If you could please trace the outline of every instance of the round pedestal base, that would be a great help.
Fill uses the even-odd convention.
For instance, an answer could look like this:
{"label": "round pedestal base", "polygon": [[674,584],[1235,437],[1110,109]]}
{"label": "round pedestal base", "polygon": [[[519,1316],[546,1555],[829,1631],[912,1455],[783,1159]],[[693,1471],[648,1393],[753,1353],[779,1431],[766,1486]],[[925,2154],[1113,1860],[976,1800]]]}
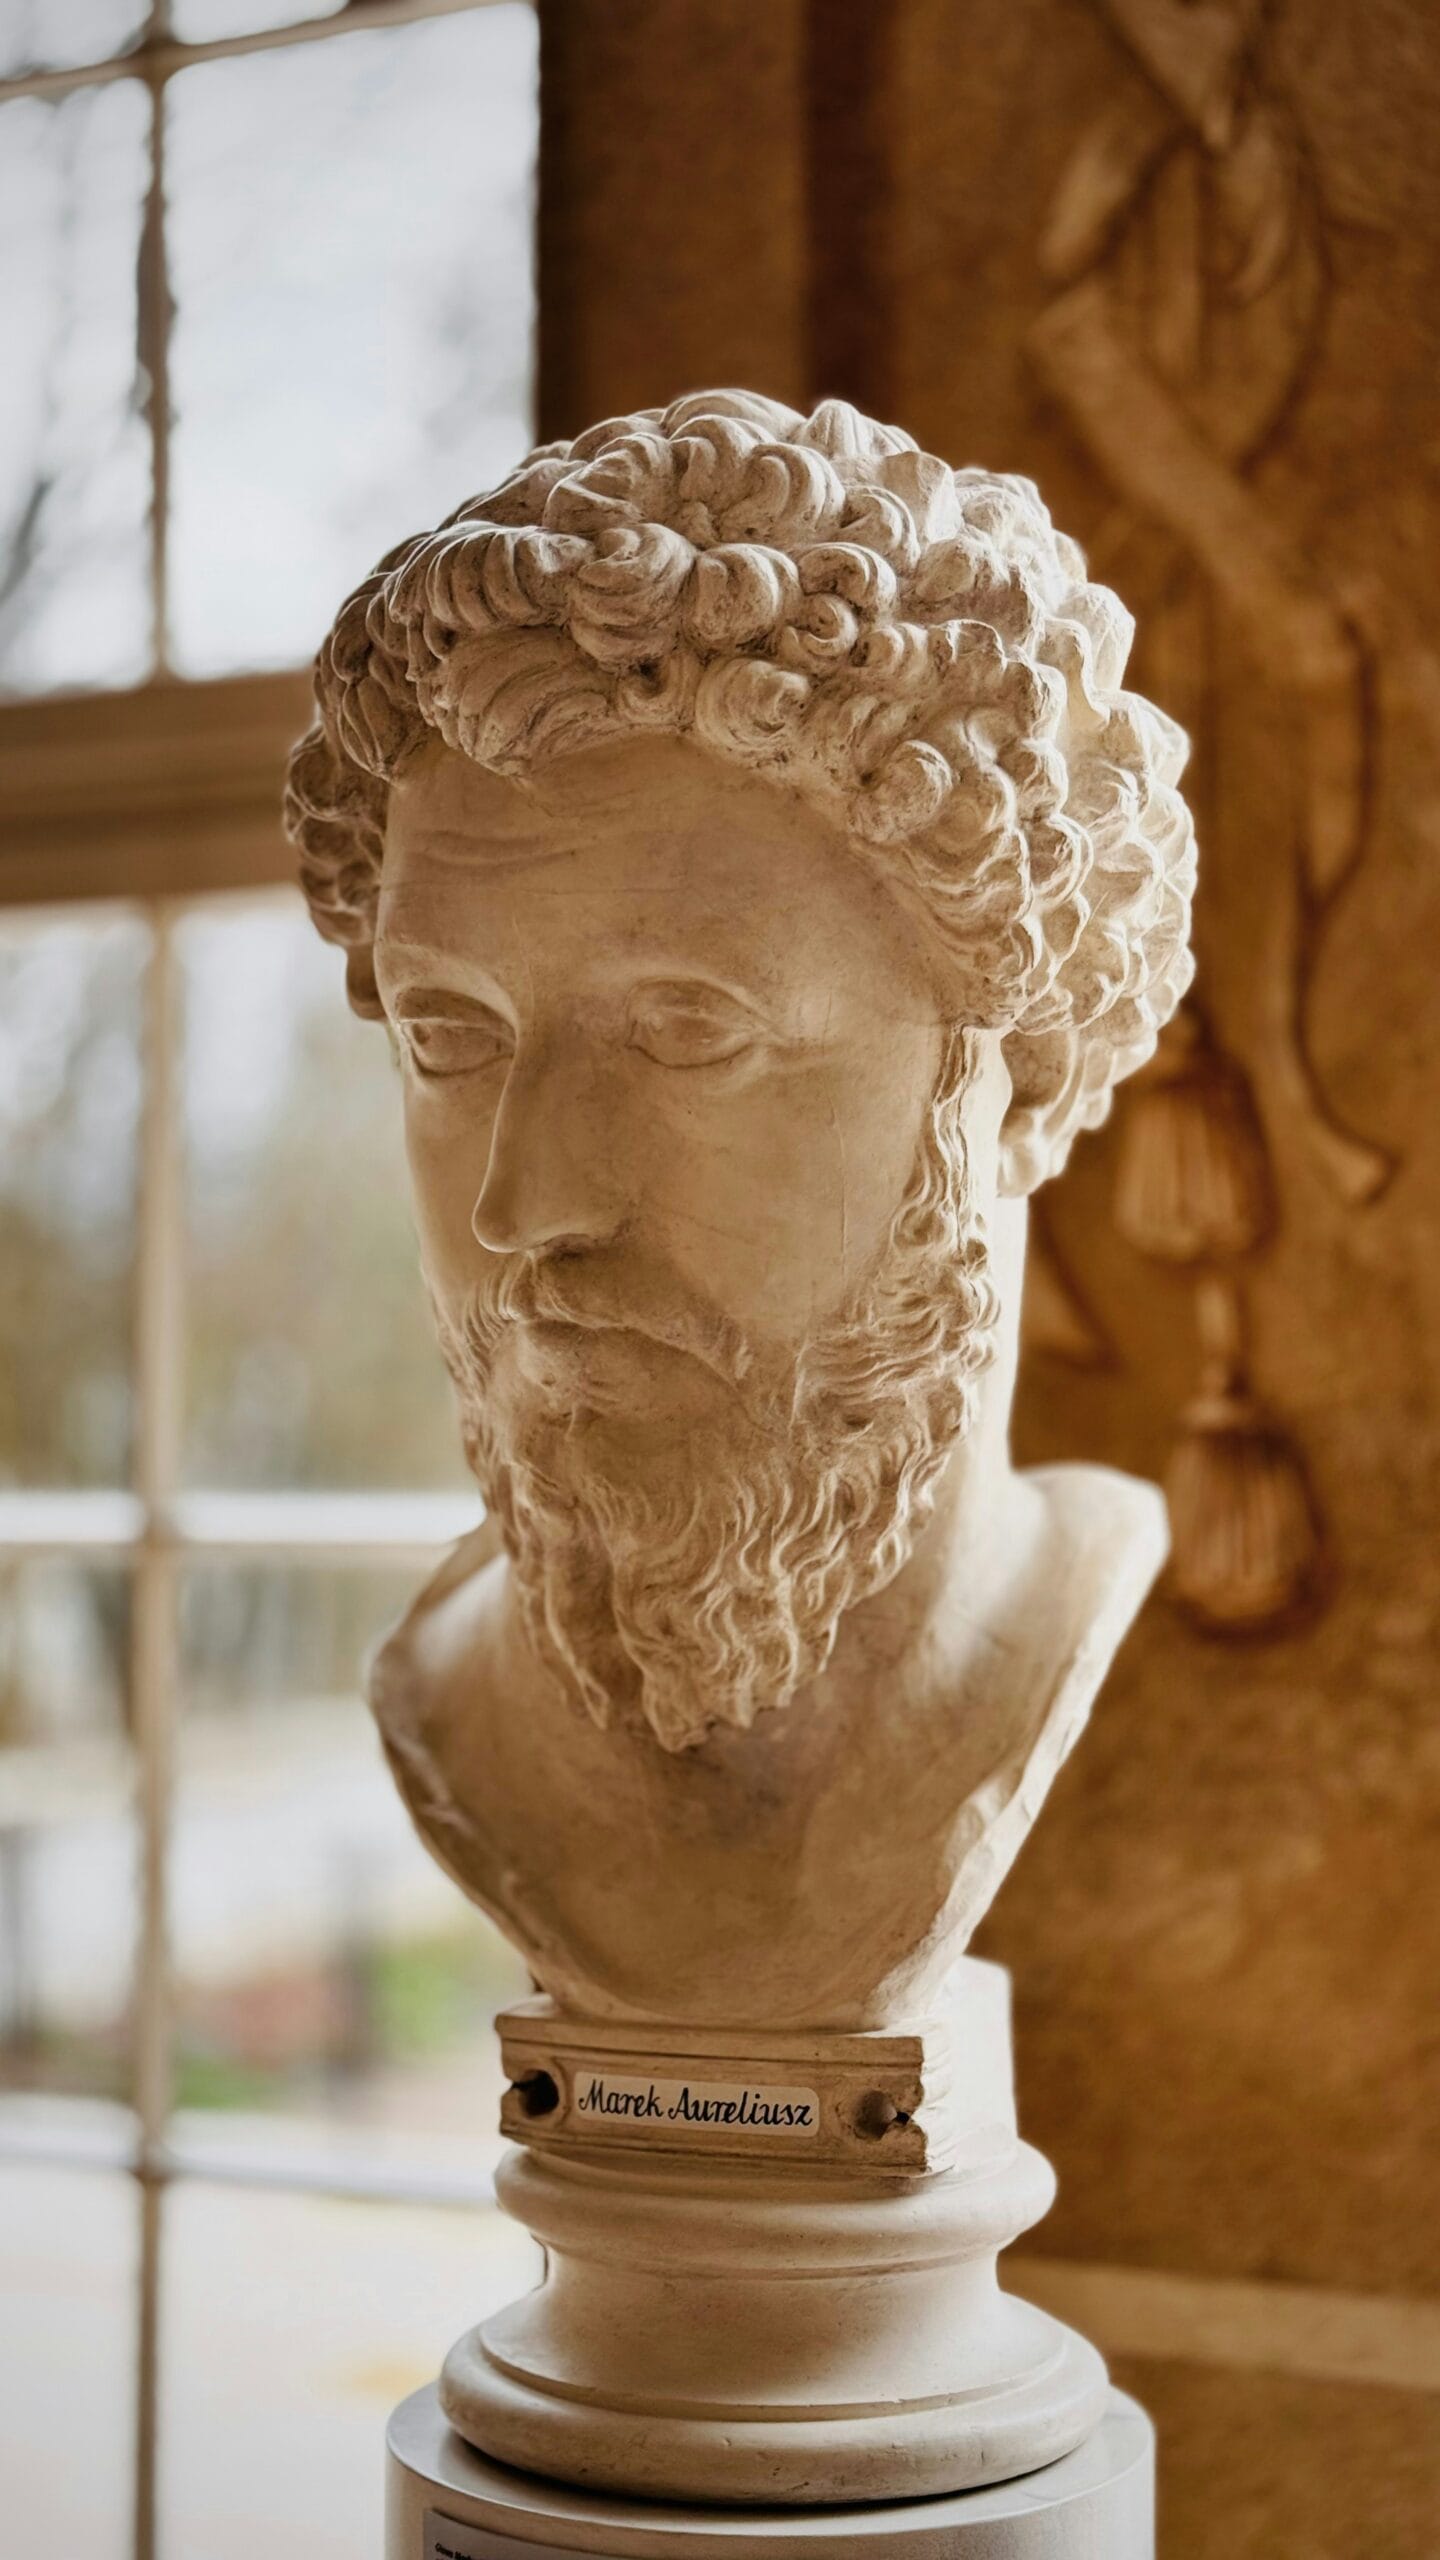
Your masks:
{"label": "round pedestal base", "polygon": [[518,2151],[497,2176],[499,2200],[545,2244],[545,2282],[455,2343],[441,2372],[440,2403],[451,2424],[473,2447],[499,2463],[609,2495],[769,2506],[928,2498],[1028,2475],[1079,2447],[1100,2418],[1108,2383],[1102,2359],[1085,2340],[996,2283],[997,2249],[1040,2216],[1054,2190],[1048,2165],[1001,2124],[947,2174],[880,2181],[667,2160],[606,2161]]}
{"label": "round pedestal base", "polygon": [[740,2560],[743,2547],[774,2560],[1154,2560],[1154,2433],[1135,2401],[1112,2389],[1100,2424],[1078,2450],[1019,2481],[896,2505],[711,2509],[601,2496],[509,2471],[472,2450],[447,2426],[433,2385],[402,2402],[389,2425],[386,2560],[538,2560],[551,2552],[614,2560]]}
{"label": "round pedestal base", "polygon": [[443,2411],[473,2444],[480,2439],[503,2463],[614,2494],[760,2504],[926,2497],[1033,2472],[1070,2452],[1093,2428],[1108,2389],[1104,2362],[1087,2341],[1027,2304],[999,2297],[1011,2325],[1005,2346],[1017,2369],[952,2397],[939,2392],[913,2405],[892,2399],[829,2406],[818,2388],[810,2410],[704,2402],[682,2411],[595,2394],[575,2399],[500,2365],[481,2330],[461,2338],[446,2360],[439,2387]]}

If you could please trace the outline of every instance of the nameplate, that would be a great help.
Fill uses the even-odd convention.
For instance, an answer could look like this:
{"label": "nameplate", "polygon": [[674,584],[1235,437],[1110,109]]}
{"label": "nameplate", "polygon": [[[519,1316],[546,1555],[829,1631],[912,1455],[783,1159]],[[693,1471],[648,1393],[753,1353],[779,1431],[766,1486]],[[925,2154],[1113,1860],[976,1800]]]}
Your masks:
{"label": "nameplate", "polygon": [[635,2131],[661,2127],[668,2136],[725,2131],[813,2139],[819,2132],[820,2100],[815,2089],[782,2085],[754,2086],[743,2082],[619,2076],[612,2073],[581,2073],[575,2085],[572,2113],[575,2120],[622,2121]]}
{"label": "nameplate", "polygon": [[957,2070],[953,2037],[942,2022],[892,2030],[765,2030],[567,2017],[542,1995],[503,2011],[497,2022],[509,2086],[501,2102],[501,2132],[533,2148],[699,2153],[748,2163],[893,2174],[945,2170],[963,2145],[972,2149],[982,2119],[1014,2120],[1007,2080],[994,2105]]}

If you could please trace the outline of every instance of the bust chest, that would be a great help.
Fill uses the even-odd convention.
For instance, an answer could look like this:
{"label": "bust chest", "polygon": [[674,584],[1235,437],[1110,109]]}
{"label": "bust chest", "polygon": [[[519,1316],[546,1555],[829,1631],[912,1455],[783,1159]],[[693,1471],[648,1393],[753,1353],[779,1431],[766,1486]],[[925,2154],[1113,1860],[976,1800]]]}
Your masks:
{"label": "bust chest", "polygon": [[[379,1683],[375,1705],[420,1831],[465,1888],[520,1946],[546,1990],[585,2014],[679,2016],[698,2021],[864,2023],[933,1929],[952,1882],[951,1838],[965,1785],[956,1708],[810,1696],[745,1732],[715,1732],[702,1747],[668,1754],[643,1727],[595,1725],[546,1678],[528,1684],[522,1701],[475,1643]],[[426,1776],[416,1776],[415,1736],[422,1738]]]}
{"label": "bust chest", "polygon": [[379,1657],[370,1692],[397,1778],[424,1839],[465,1891],[495,1918],[557,2001],[583,2014],[741,2024],[874,2026],[925,2013],[997,1888],[1085,1717],[1100,1676],[1163,1555],[1163,1512],[1152,1491],[1094,1469],[1061,1469],[1028,1480],[1037,1529],[1026,1570],[982,1613],[966,1580],[917,1641],[889,1652],[864,1646],[808,1693],[744,1731],[714,1728],[702,1745],[667,1753],[643,1725],[596,1726],[527,1652],[509,1642],[505,1566],[459,1550]]}

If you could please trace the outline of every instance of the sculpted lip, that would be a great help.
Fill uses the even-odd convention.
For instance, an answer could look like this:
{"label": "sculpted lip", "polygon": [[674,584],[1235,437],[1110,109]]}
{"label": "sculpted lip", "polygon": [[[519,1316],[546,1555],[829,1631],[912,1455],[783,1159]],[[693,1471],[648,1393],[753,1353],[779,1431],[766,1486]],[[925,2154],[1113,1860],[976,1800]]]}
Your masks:
{"label": "sculpted lip", "polygon": [[655,1403],[661,1383],[655,1367],[656,1351],[661,1353],[667,1380],[666,1400],[692,1406],[697,1392],[713,1399],[717,1380],[706,1362],[678,1342],[657,1343],[638,1326],[526,1316],[507,1324],[496,1352],[509,1340],[512,1358],[529,1392],[573,1408],[577,1418],[632,1414]]}
{"label": "sculpted lip", "polygon": [[670,1334],[653,1335],[636,1325],[549,1315],[515,1318],[507,1327],[524,1351],[540,1359],[551,1357],[583,1360],[592,1348],[603,1352],[621,1345],[626,1352],[648,1356],[656,1348],[680,1358],[700,1359],[698,1349]]}
{"label": "sculpted lip", "polygon": [[521,1265],[503,1278],[498,1289],[471,1300],[464,1330],[492,1356],[507,1336],[554,1348],[555,1355],[573,1357],[587,1342],[623,1342],[630,1350],[642,1346],[648,1356],[658,1349],[702,1366],[732,1391],[739,1391],[755,1365],[752,1349],[736,1326],[706,1310],[691,1306],[646,1309],[644,1294],[633,1289],[627,1303],[612,1280],[601,1289],[592,1279],[589,1304],[557,1283],[556,1274]]}
{"label": "sculpted lip", "polygon": [[630,1326],[581,1324],[567,1318],[521,1318],[505,1329],[515,1345],[515,1357],[527,1374],[542,1378],[557,1374],[571,1376],[588,1374],[595,1367],[613,1367],[618,1361],[629,1367],[648,1349],[643,1336]]}

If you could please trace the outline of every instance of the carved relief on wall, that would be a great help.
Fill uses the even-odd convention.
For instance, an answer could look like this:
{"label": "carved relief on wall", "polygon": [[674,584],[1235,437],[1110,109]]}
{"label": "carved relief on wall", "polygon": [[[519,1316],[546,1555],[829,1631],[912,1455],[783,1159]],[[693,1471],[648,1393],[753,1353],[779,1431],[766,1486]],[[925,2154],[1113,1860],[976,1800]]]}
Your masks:
{"label": "carved relief on wall", "polygon": [[[1224,978],[1173,1027],[1125,1117],[1114,1209],[1122,1233],[1141,1252],[1192,1271],[1200,1371],[1167,1474],[1174,1544],[1171,1592],[1203,1628],[1228,1633],[1274,1632],[1315,1602],[1323,1586],[1321,1529],[1303,1458],[1291,1432],[1256,1394],[1247,1339],[1247,1272],[1284,1211],[1264,1131],[1267,1112],[1284,1110],[1337,1195],[1356,1206],[1377,1198],[1394,1168],[1386,1153],[1337,1114],[1308,1053],[1310,978],[1332,909],[1365,853],[1375,747],[1370,652],[1351,599],[1326,591],[1256,477],[1284,442],[1320,354],[1328,299],[1325,206],[1301,128],[1268,73],[1266,0],[1091,0],[1130,66],[1078,139],[1059,182],[1039,251],[1051,295],[1028,340],[1038,374],[1114,494],[1089,548],[1094,571],[1123,592],[1147,628],[1149,683],[1197,741],[1191,791],[1210,862],[1272,864],[1285,872],[1246,1069],[1220,1038]],[[1218,794],[1213,759],[1218,714],[1240,689],[1266,697],[1287,742],[1268,841],[1240,844],[1235,810]]]}

